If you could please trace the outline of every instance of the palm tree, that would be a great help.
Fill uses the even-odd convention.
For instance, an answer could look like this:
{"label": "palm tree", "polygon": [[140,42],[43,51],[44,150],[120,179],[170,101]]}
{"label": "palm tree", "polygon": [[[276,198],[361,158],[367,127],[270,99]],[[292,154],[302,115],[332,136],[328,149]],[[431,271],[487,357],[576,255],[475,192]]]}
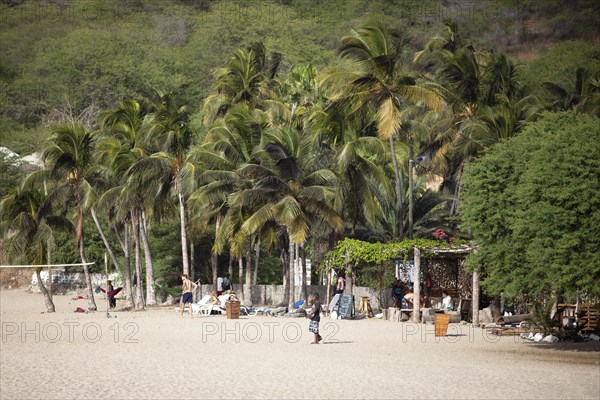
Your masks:
{"label": "palm tree", "polygon": [[575,81],[569,85],[560,85],[550,82],[545,82],[543,85],[545,89],[551,93],[553,101],[550,108],[559,110],[574,109],[586,113],[600,117],[600,71],[593,72],[585,68],[578,68],[575,73]]}
{"label": "palm tree", "polygon": [[216,70],[215,74],[216,82],[215,92],[206,98],[203,108],[205,115],[205,123],[210,124],[216,119],[224,116],[230,108],[237,104],[246,104],[251,110],[258,109],[265,110],[272,107],[278,107],[280,103],[270,100],[277,98],[274,93],[275,79],[282,59],[281,54],[274,52],[268,58],[264,44],[257,42],[244,49],[238,49],[231,58],[227,66]]}
{"label": "palm tree", "polygon": [[430,129],[429,137],[430,142],[422,148],[421,155],[427,159],[427,166],[445,175],[441,186],[443,193],[452,197],[450,215],[456,212],[463,166],[485,148],[504,138],[517,134],[523,124],[535,116],[537,109],[537,99],[527,96],[518,79],[518,67],[504,55],[479,51],[470,45],[465,46],[461,43],[456,24],[448,21],[445,35],[431,40],[427,43],[425,49],[415,55],[415,61],[424,62],[424,71],[436,83],[435,88],[450,106],[452,112],[432,113],[424,116],[422,120]]}
{"label": "palm tree", "polygon": [[387,174],[385,166],[390,162],[392,157],[386,144],[377,137],[369,136],[361,136],[352,130],[345,130],[344,141],[337,150],[335,158],[335,170],[338,177],[337,194],[335,200],[336,207],[347,222],[351,223],[349,235],[353,236],[357,226],[366,226],[375,229],[383,216],[383,210],[391,198],[393,204],[394,192],[390,178]]}
{"label": "palm tree", "polygon": [[[68,226],[63,219],[44,215],[45,211],[44,207],[45,197],[41,190],[31,187],[21,188],[5,197],[0,204],[0,235],[3,239],[3,245],[6,258],[10,261],[21,259],[32,265],[48,264],[48,248],[53,245],[53,230],[50,226],[59,222],[63,227]],[[35,268],[38,284],[45,300],[47,312],[55,312],[55,306],[51,296],[42,281],[40,274],[41,268]]]}
{"label": "palm tree", "polygon": [[[190,150],[190,161],[194,163],[201,163],[203,171],[200,175],[199,189],[190,196],[190,202],[197,215],[217,224],[215,242],[213,248],[213,256],[223,251],[225,243],[229,241],[232,253],[241,256],[252,239],[237,235],[247,212],[241,209],[231,210],[228,198],[229,194],[251,186],[252,175],[244,173],[244,168],[256,162],[253,152],[260,143],[261,134],[267,123],[257,123],[250,109],[246,104],[238,104],[231,108],[223,119],[214,122],[205,137],[203,145]],[[247,279],[245,292],[249,292],[251,282]],[[213,278],[216,284],[216,265],[213,265]],[[249,293],[244,293],[245,297],[249,297]],[[248,273],[252,268],[247,268]],[[250,262],[247,257],[246,263]]]}
{"label": "palm tree", "polygon": [[[129,172],[137,162],[146,157],[148,153],[143,142],[142,126],[145,118],[149,111],[148,107],[136,100],[129,100],[104,113],[101,120],[101,130],[97,147],[97,155],[100,165],[104,167],[105,175],[114,180],[116,185],[104,192],[99,202],[99,207],[108,211],[113,218],[114,226],[122,226],[124,230],[123,238],[116,232],[125,256],[125,280],[126,304],[130,308],[133,304],[130,259],[130,230],[134,229],[134,224],[139,228],[137,232],[144,249],[146,265],[146,304],[151,305],[156,304],[156,297],[154,291],[154,277],[152,261],[146,230],[146,224],[141,221],[133,220],[137,218],[146,219],[142,208],[155,199],[154,193],[146,194],[152,191],[153,186],[143,184],[136,187],[137,179],[129,179]],[[136,303],[138,308],[143,308],[144,301],[141,295],[141,273],[136,270]],[[135,265],[140,266],[139,260],[135,259]],[[135,255],[140,256],[136,250]]]}
{"label": "palm tree", "polygon": [[[249,207],[254,213],[246,219],[242,226],[242,231],[249,235],[255,234],[268,224],[274,223],[284,228],[289,244],[289,270],[290,278],[293,271],[293,248],[296,244],[303,245],[308,237],[312,221],[323,221],[333,230],[340,231],[343,227],[343,221],[333,207],[335,192],[334,187],[336,180],[335,174],[330,170],[318,168],[310,149],[310,141],[292,128],[282,130],[271,130],[264,133],[260,152],[256,154],[260,159],[260,165],[246,167],[246,173],[252,173],[255,179],[252,187],[231,195],[231,204],[236,207]],[[288,291],[285,296],[289,301],[293,300]],[[288,287],[293,288],[293,280]]]}
{"label": "palm tree", "polygon": [[187,153],[193,143],[193,136],[188,124],[189,116],[185,106],[178,106],[173,94],[157,91],[152,113],[148,114],[144,121],[145,141],[155,152],[146,158],[139,160],[130,172],[140,177],[140,187],[149,180],[159,180],[164,187],[163,194],[170,188],[174,188],[179,207],[183,273],[190,275],[190,269],[187,234],[187,222],[186,201],[187,195],[193,190],[195,165],[186,162]]}
{"label": "palm tree", "polygon": [[441,108],[443,102],[436,92],[418,84],[415,79],[405,74],[403,67],[404,50],[409,42],[408,36],[402,31],[386,28],[381,25],[368,25],[352,31],[351,35],[343,38],[339,56],[353,60],[354,70],[333,70],[325,72],[320,79],[320,86],[330,90],[332,94],[332,107],[341,107],[351,114],[357,112],[374,114],[377,124],[378,135],[381,140],[389,142],[395,174],[397,207],[399,215],[398,236],[403,239],[404,233],[402,221],[404,217],[403,184],[395,150],[395,141],[400,132],[402,108],[408,103],[419,102],[435,109]]}
{"label": "palm tree", "polygon": [[94,299],[91,280],[85,252],[84,217],[95,200],[92,186],[88,179],[95,167],[93,159],[94,139],[92,134],[81,124],[74,122],[68,122],[57,125],[52,128],[52,134],[42,156],[48,168],[49,177],[55,181],[57,185],[50,193],[47,200],[51,204],[59,204],[64,205],[70,202],[74,205],[76,213],[75,218],[75,236],[84,270],[88,294],[88,307],[91,311],[97,309]]}

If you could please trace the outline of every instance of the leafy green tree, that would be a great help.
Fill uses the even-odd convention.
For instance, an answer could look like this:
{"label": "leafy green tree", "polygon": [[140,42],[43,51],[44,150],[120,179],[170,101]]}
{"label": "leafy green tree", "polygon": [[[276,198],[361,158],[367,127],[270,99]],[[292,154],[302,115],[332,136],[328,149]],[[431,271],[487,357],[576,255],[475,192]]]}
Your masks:
{"label": "leafy green tree", "polygon": [[483,283],[490,293],[510,296],[534,294],[580,296],[595,298],[600,294],[600,260],[596,249],[600,246],[600,189],[598,175],[600,168],[600,127],[597,118],[571,112],[545,113],[538,121],[527,126],[518,136],[497,145],[477,162],[470,166],[465,177],[461,214],[464,228],[471,229],[480,251],[468,261],[472,266],[481,266],[487,277]]}
{"label": "leafy green tree", "polygon": [[15,153],[4,147],[0,147],[0,169],[3,171],[0,174],[0,198],[4,198],[10,191],[16,189],[23,177],[22,166],[19,156]]}

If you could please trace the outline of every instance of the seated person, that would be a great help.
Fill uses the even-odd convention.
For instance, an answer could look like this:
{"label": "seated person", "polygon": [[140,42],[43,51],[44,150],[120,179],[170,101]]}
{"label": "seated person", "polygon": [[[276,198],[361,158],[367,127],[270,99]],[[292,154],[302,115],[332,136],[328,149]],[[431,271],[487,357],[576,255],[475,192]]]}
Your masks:
{"label": "seated person", "polygon": [[[414,306],[413,301],[414,297],[414,293],[410,291],[410,293],[405,294],[403,298],[402,299],[402,309],[412,309]],[[425,306],[426,297],[422,295],[421,294],[419,298],[420,300],[419,305],[421,308]]]}
{"label": "seated person", "polygon": [[448,292],[444,291],[442,293],[443,300],[442,301],[442,309],[445,311],[452,311],[453,309],[452,303],[452,299]]}
{"label": "seated person", "polygon": [[404,296],[404,289],[400,280],[398,279],[397,279],[393,287],[392,291],[392,295],[394,302],[394,307],[399,308],[403,308],[402,304],[402,300]]}
{"label": "seated person", "polygon": [[219,300],[218,300],[216,292],[214,290],[210,292],[210,300],[206,303],[208,304],[217,305],[219,304]]}
{"label": "seated person", "polygon": [[232,293],[227,293],[220,296],[218,296],[218,302],[220,303],[220,307],[223,309],[227,308],[226,307],[226,302],[231,301],[239,301],[237,297],[234,292],[230,292]]}

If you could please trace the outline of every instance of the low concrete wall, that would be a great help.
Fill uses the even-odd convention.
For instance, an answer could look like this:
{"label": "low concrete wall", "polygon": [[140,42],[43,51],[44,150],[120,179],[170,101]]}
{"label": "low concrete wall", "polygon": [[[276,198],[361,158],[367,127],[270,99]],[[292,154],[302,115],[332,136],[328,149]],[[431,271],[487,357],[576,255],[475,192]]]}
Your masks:
{"label": "low concrete wall", "polygon": [[[252,304],[257,305],[266,305],[275,306],[281,304],[284,296],[283,285],[252,285]],[[379,301],[379,291],[366,287],[354,286],[353,291],[356,302],[356,308],[359,304],[359,300],[361,296],[366,296],[370,298],[371,306],[373,310],[382,308]],[[308,285],[307,290],[308,294],[314,293],[318,293],[324,304],[328,288],[324,285]],[[199,287],[197,295],[198,299],[210,293],[214,285],[204,284]],[[391,289],[385,289],[383,294],[384,306],[383,308],[388,307],[391,300]],[[301,287],[296,287],[294,299],[297,300],[301,299]],[[240,285],[234,283],[233,290],[239,295],[241,294]],[[333,287],[330,291],[330,298],[333,298]],[[349,294],[348,289],[344,294]],[[387,305],[385,300],[389,299]]]}
{"label": "low concrete wall", "polygon": [[[67,294],[76,293],[86,288],[85,277],[85,273],[75,273],[53,272],[52,292],[56,294]],[[91,273],[90,276],[93,289],[97,286],[106,287],[106,275],[99,273]],[[109,274],[109,278],[112,282],[113,286],[116,288],[124,285],[118,273],[114,272]],[[34,272],[31,277],[30,292],[39,293],[40,291],[36,274]],[[44,269],[40,274],[44,284],[48,289],[48,272]]]}
{"label": "low concrete wall", "polygon": [[[252,285],[252,299],[251,303],[255,305],[263,305],[276,306],[282,304],[284,295],[283,285]],[[75,293],[85,288],[84,273],[63,273],[54,275],[52,288],[54,293],[59,294],[66,294]],[[380,304],[378,291],[367,287],[354,286],[353,291],[357,308],[361,296],[368,296],[373,310],[390,307],[391,299],[391,289],[385,289],[383,295],[383,308]],[[326,303],[327,288],[325,285],[307,285],[307,294],[318,293],[322,303]],[[196,293],[196,301],[212,291],[214,285],[204,284],[199,286]],[[105,286],[104,275],[95,273],[91,274],[92,286]],[[124,285],[117,273],[112,273],[108,275],[112,281],[115,288]],[[39,288],[35,274],[33,273],[30,290],[34,292],[39,292]],[[297,286],[295,289],[294,301],[301,299],[301,287]],[[242,292],[241,285],[234,284],[233,289],[238,295]],[[47,286],[48,276],[46,271],[42,271],[42,279]],[[334,290],[332,286],[330,293],[332,299]],[[344,294],[349,294],[348,289]],[[163,299],[158,299],[160,303]]]}

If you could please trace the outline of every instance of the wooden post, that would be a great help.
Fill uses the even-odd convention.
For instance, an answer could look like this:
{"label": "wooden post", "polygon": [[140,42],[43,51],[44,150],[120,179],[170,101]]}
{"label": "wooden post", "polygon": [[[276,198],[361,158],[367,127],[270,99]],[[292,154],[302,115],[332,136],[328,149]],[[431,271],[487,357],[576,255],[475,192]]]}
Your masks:
{"label": "wooden post", "polygon": [[420,272],[421,254],[419,248],[415,247],[414,250],[414,275],[413,302],[413,314],[412,318],[413,322],[420,322]]}
{"label": "wooden post", "polygon": [[330,295],[331,279],[332,270],[328,270],[330,271],[327,271],[326,280],[326,302],[327,306],[326,307],[326,315],[330,315],[329,305],[331,301]]}
{"label": "wooden post", "polygon": [[472,291],[473,289],[472,298],[472,322],[473,326],[478,327],[479,325],[479,296],[480,286],[479,277],[479,273],[476,269],[473,273],[473,278]]}

